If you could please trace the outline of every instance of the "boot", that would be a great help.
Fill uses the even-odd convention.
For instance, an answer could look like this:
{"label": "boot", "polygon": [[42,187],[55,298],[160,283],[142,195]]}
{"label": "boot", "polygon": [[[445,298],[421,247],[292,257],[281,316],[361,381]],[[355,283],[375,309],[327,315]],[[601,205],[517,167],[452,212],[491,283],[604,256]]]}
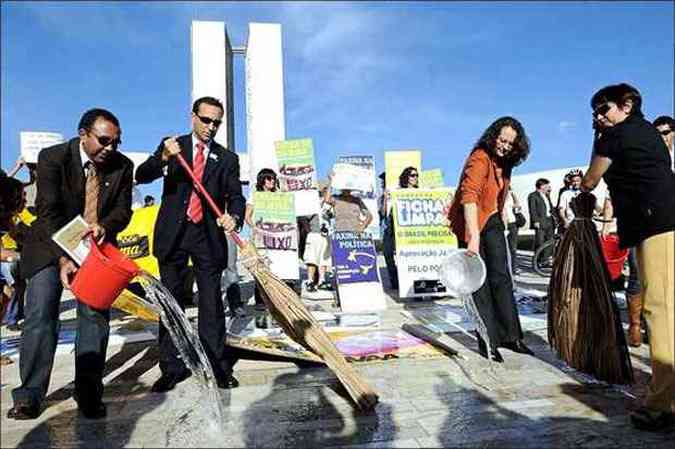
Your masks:
{"label": "boot", "polygon": [[628,344],[633,347],[639,347],[642,341],[641,334],[641,323],[642,301],[641,293],[636,295],[633,295],[628,298],[628,315],[629,319],[628,340]]}

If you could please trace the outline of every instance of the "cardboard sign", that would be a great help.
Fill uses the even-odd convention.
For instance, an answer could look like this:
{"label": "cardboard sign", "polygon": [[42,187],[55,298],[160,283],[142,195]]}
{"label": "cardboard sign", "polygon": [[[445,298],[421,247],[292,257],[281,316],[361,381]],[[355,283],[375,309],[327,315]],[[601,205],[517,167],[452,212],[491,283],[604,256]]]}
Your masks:
{"label": "cardboard sign", "polygon": [[392,191],[392,195],[396,246],[396,257],[399,280],[399,297],[442,296],[446,294],[446,288],[440,281],[439,269],[451,250],[456,247],[456,238],[449,230],[442,212],[451,197],[451,189],[402,189]]}
{"label": "cardboard sign", "polygon": [[42,149],[58,144],[63,143],[64,139],[62,135],[58,133],[46,132],[22,132],[20,134],[20,143],[21,153],[26,163],[37,163],[39,154]]}
{"label": "cardboard sign", "polygon": [[254,209],[253,217],[255,226],[252,231],[254,244],[259,251],[269,259],[271,271],[282,279],[299,279],[298,256],[297,252],[298,246],[298,234],[294,203],[294,197],[293,193],[275,192],[256,192],[253,199]]}
{"label": "cardboard sign", "polygon": [[380,283],[377,260],[377,254],[371,237],[365,233],[347,232],[335,232],[332,237],[332,254],[335,271],[339,301],[341,309],[346,312],[361,312],[382,310],[386,308],[382,287]]}
{"label": "cardboard sign", "polygon": [[420,177],[419,182],[419,187],[427,189],[444,187],[445,184],[442,171],[441,169],[433,169],[431,170],[422,170],[419,174]]}
{"label": "cardboard sign", "polygon": [[[369,234],[375,239],[380,239],[380,228],[379,217],[376,194],[377,188],[377,180],[375,172],[375,165],[373,156],[340,156],[338,159],[338,164],[348,164],[361,170],[364,170],[355,173],[363,178],[357,181],[364,190],[361,191],[361,198],[371,214],[373,219],[365,232]],[[336,181],[334,176],[332,186],[336,190],[343,187],[336,187]],[[355,190],[360,190],[356,187]],[[340,181],[338,179],[338,186]]]}
{"label": "cardboard sign", "polygon": [[419,172],[421,169],[421,152],[417,150],[411,150],[407,151],[389,151],[385,152],[385,156],[386,188],[390,190],[395,189],[399,187],[399,176],[404,169],[410,166],[415,167]]}
{"label": "cardboard sign", "polygon": [[276,155],[279,169],[278,176],[281,191],[288,192],[313,189],[317,187],[317,183],[312,139],[304,139],[288,140],[275,142]]}

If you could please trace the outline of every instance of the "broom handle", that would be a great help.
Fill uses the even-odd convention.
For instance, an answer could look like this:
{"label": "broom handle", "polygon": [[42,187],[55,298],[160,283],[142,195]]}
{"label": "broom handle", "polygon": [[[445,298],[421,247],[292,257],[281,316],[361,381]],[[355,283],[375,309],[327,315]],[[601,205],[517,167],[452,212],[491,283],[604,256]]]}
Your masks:
{"label": "broom handle", "polygon": [[[209,193],[205,189],[201,182],[195,177],[194,173],[183,157],[179,152],[176,156],[179,162],[192,180],[196,189],[203,195],[211,209],[217,216],[222,218],[224,215]],[[231,237],[234,242],[242,249],[245,245],[244,241],[237,232],[231,230],[227,235]]]}

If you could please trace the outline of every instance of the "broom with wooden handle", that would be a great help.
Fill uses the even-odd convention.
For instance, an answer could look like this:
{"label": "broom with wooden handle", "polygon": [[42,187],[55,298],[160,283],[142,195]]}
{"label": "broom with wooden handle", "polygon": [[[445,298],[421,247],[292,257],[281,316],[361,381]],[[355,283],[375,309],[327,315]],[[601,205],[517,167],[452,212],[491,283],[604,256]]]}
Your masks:
{"label": "broom with wooden handle", "polygon": [[[271,273],[267,264],[251,243],[242,239],[235,231],[228,234],[241,250],[242,262],[260,284],[263,299],[272,315],[290,338],[310,351],[318,355],[335,374],[356,404],[362,410],[372,410],[378,401],[378,395],[361,377],[359,373],[348,363],[319,323],[307,310],[296,293],[281,280]],[[177,159],[192,180],[196,189],[204,198],[214,213],[219,217],[224,217],[223,213],[195,175],[181,154],[176,154]]]}

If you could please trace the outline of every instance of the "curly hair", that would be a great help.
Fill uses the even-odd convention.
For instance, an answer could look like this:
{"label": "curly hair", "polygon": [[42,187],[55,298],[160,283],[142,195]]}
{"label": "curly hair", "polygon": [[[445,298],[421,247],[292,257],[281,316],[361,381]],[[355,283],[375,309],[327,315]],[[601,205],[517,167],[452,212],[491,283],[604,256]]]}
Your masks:
{"label": "curly hair", "polygon": [[414,166],[409,166],[404,169],[401,173],[399,177],[399,187],[402,188],[408,188],[409,186],[409,177],[412,172],[417,171],[418,171],[417,168],[413,167]]}
{"label": "curly hair", "polygon": [[262,168],[258,173],[256,183],[256,191],[264,191],[264,185],[266,179],[273,179],[275,182],[275,191],[279,186],[277,175],[272,169],[266,168]]}
{"label": "curly hair", "polygon": [[518,165],[527,159],[530,149],[530,142],[521,123],[513,117],[506,116],[498,119],[491,124],[483,133],[474,146],[474,150],[481,148],[485,150],[492,156],[496,155],[495,150],[497,138],[498,138],[503,127],[509,127],[515,130],[517,134],[516,140],[514,142],[512,150],[504,157],[504,161],[513,167]]}

